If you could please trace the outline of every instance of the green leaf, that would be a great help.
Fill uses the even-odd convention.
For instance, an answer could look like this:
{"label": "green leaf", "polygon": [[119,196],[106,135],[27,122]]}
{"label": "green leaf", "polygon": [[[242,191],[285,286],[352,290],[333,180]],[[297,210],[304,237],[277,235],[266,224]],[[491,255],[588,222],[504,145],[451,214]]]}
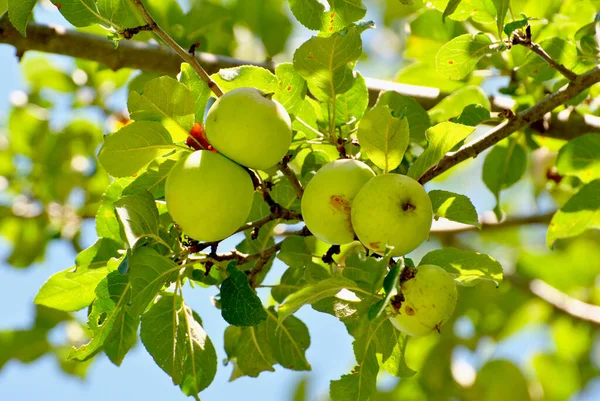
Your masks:
{"label": "green leaf", "polygon": [[510,37],[515,30],[520,29],[527,26],[529,23],[529,18],[525,18],[523,19],[514,21],[509,23],[505,25],[503,30],[506,35]]}
{"label": "green leaf", "polygon": [[432,264],[442,267],[447,271],[460,283],[467,286],[471,286],[476,284],[480,281],[491,281],[497,285],[503,278],[503,270],[501,265],[494,259],[488,255],[478,253],[474,251],[464,250],[449,247],[436,250],[428,253],[421,260],[420,265]]}
{"label": "green leaf", "polygon": [[483,165],[482,178],[486,186],[492,192],[496,198],[497,204],[495,210],[496,216],[501,216],[500,209],[500,191],[510,187],[520,180],[526,171],[527,163],[527,153],[523,146],[518,143],[514,138],[510,138],[501,142],[492,148],[492,150],[487,154]]}
{"label": "green leaf", "polygon": [[564,145],[559,151],[556,166],[560,175],[571,176],[575,176],[585,183],[591,182],[596,179],[600,178],[600,135],[589,133],[571,140]]}
{"label": "green leaf", "polygon": [[384,298],[380,301],[372,305],[369,310],[368,313],[369,320],[374,320],[379,317],[384,312],[392,297],[397,294],[398,290],[401,272],[405,267],[405,263],[403,257],[398,262],[393,264],[383,281],[383,288],[385,292]]}
{"label": "green leaf", "polygon": [[273,356],[271,346],[268,339],[266,322],[262,322],[256,326],[244,327],[229,326],[225,331],[225,342],[224,346],[228,357],[228,362],[233,362],[235,366],[231,381],[243,375],[253,377],[257,377],[262,371],[275,371],[273,365],[277,362]]}
{"label": "green leaf", "polygon": [[455,12],[455,11],[462,1],[463,0],[449,0],[443,12],[443,19]]}
{"label": "green leaf", "polygon": [[105,266],[94,269],[86,269],[80,272],[74,271],[73,267],[68,268],[51,276],[42,286],[35,298],[33,303],[64,311],[73,312],[89,306],[95,298],[95,290],[99,282],[105,278],[109,272],[109,268]]}
{"label": "green leaf", "polygon": [[547,243],[550,248],[559,239],[577,236],[590,229],[600,229],[600,179],[591,182],[585,185],[574,195],[556,212],[551,221],[547,235]]}
{"label": "green leaf", "polygon": [[281,251],[279,252],[277,257],[287,265],[290,266],[304,266],[312,262],[312,257],[314,249],[314,240],[309,238],[296,236],[292,236],[283,240],[281,247]]}
{"label": "green leaf", "polygon": [[231,262],[227,268],[229,276],[221,285],[220,291],[222,308],[221,313],[224,319],[229,323],[235,326],[255,326],[268,317],[260,299],[255,292],[250,286],[247,275],[236,268],[236,262]]}
{"label": "green leaf", "polygon": [[28,23],[32,16],[33,9],[37,1],[38,0],[8,0],[8,14],[11,24],[24,36],[26,36],[26,28]]}
{"label": "green leaf", "polygon": [[[502,34],[504,26],[504,22],[508,11],[510,7],[510,0],[492,0],[496,9],[496,18],[498,34],[498,38],[502,40]],[[506,34],[509,35],[511,34]]]}
{"label": "green leaf", "polygon": [[168,132],[159,122],[142,121],[129,124],[118,131],[105,137],[105,142],[98,156],[100,162],[111,176],[116,177],[121,177],[130,176],[139,173],[149,162],[175,148]]}
{"label": "green leaf", "polygon": [[243,66],[221,69],[210,77],[226,92],[236,88],[251,87],[258,89],[266,93],[275,93],[278,89],[278,84],[277,77],[270,71],[262,67],[247,65],[241,65]]}
{"label": "green leaf", "polygon": [[459,80],[464,78],[474,70],[479,60],[486,54],[490,52],[491,39],[486,34],[478,34],[476,35],[467,34],[456,37],[444,45],[439,51],[436,56],[436,68],[439,74],[447,78],[455,80]]}
{"label": "green leaf", "polygon": [[148,191],[156,199],[164,198],[164,191],[166,179],[172,168],[182,154],[181,151],[174,156],[154,159],[148,166],[144,172],[136,177],[123,191],[125,195],[132,195],[144,191]]}
{"label": "green leaf", "polygon": [[367,316],[362,316],[360,321],[355,325],[347,325],[349,332],[355,339],[353,343],[353,347],[356,359],[359,363],[368,358],[368,354],[372,348],[376,353],[381,355],[381,359],[384,363],[391,356],[394,348],[398,341],[398,333],[389,320],[388,316],[383,315],[371,321]]}
{"label": "green leaf", "polygon": [[436,165],[442,159],[444,155],[469,136],[476,128],[450,122],[443,122],[428,129],[425,134],[428,141],[428,145],[424,152],[418,157],[408,171],[407,175],[415,179],[420,177],[430,168]]}
{"label": "green leaf", "polygon": [[157,302],[142,316],[140,336],[145,347],[158,366],[172,378],[174,384],[180,386],[185,395],[195,395],[207,387],[214,379],[217,368],[217,357],[215,349],[207,334],[201,325],[200,318],[184,302],[180,296],[170,293],[164,293]]}
{"label": "green leaf", "polygon": [[351,291],[364,292],[356,283],[346,278],[339,276],[335,276],[319,282],[313,285],[309,285],[294,293],[288,296],[283,304],[278,307],[279,319],[283,320],[298,310],[304,305],[308,304],[312,304],[326,298],[336,296],[341,290],[345,289]]}
{"label": "green leaf", "polygon": [[289,0],[289,4],[292,12],[297,20],[307,28],[313,30],[318,30],[326,34],[330,34],[336,32],[361,19],[366,15],[366,9],[361,0],[328,0],[329,8],[326,12],[324,5],[317,0]]}
{"label": "green leaf", "polygon": [[289,114],[296,115],[299,113],[303,105],[307,90],[307,83],[296,71],[292,63],[282,63],[277,66],[275,72],[278,82],[278,88],[273,98],[282,104]]}
{"label": "green leaf", "polygon": [[361,401],[369,401],[376,389],[376,381],[379,370],[379,366],[373,344],[371,345],[364,359],[358,363],[351,374],[344,375],[338,380],[332,381],[330,387],[330,396],[333,401],[346,401],[350,400]]}
{"label": "green leaf", "polygon": [[96,0],[97,4],[97,8],[100,14],[108,20],[117,25],[121,26],[125,25],[129,16],[130,10],[129,5],[127,0]]}
{"label": "green leaf", "polygon": [[449,220],[481,227],[476,210],[469,198],[467,196],[446,191],[440,190],[433,190],[428,193],[431,200],[435,216],[439,217],[443,217]]}
{"label": "green leaf", "polygon": [[387,270],[388,258],[382,258],[378,260],[367,256],[363,247],[351,249],[346,255],[345,262],[345,266],[342,272],[344,276],[355,282],[366,291],[373,294],[377,293],[381,289]]}
{"label": "green leaf", "polygon": [[7,12],[8,8],[8,0],[0,0],[0,17],[1,17]]}
{"label": "green leaf", "polygon": [[[88,318],[88,324],[92,337],[88,343],[76,348],[72,348],[67,358],[84,361],[98,353],[108,338],[112,337],[114,355],[119,365],[125,354],[135,343],[137,327],[139,320],[126,313],[125,307],[129,301],[131,292],[128,278],[117,271],[113,271],[99,283],[95,291],[97,298],[93,303]],[[124,348],[120,347],[114,343],[123,342]]]}
{"label": "green leaf", "polygon": [[465,107],[461,114],[454,122],[460,124],[471,126],[476,126],[485,121],[491,119],[490,111],[484,107],[478,104],[472,104]]}
{"label": "green leaf", "polygon": [[283,8],[282,0],[255,0],[251,2],[243,1],[237,3],[236,11],[239,19],[246,23],[252,32],[260,38],[269,58],[285,50],[287,41],[292,31],[292,24],[287,14]]}
{"label": "green leaf", "polygon": [[338,95],[347,91],[352,87],[354,79],[353,68],[355,63],[362,54],[362,42],[357,27],[350,27],[344,35],[336,33],[329,37],[313,37],[299,47],[294,54],[294,66],[299,75],[306,79],[309,89],[313,95],[322,101],[333,99]]}
{"label": "green leaf", "polygon": [[66,20],[76,27],[85,27],[94,24],[99,23],[99,15],[95,0],[52,0],[52,3],[56,5],[60,12]]}
{"label": "green leaf", "polygon": [[104,193],[95,217],[96,227],[96,233],[98,237],[108,238],[120,243],[122,242],[119,223],[114,206],[114,202],[118,200],[122,195],[123,190],[132,180],[128,178],[124,178],[122,179],[118,179],[109,184]]}
{"label": "green leaf", "polygon": [[138,195],[130,195],[124,196],[114,203],[118,219],[122,227],[130,247],[133,248],[140,238],[148,236],[158,237],[158,232],[159,220],[158,211],[153,196],[148,192],[143,192]]}
{"label": "green leaf", "polygon": [[385,371],[394,376],[401,378],[408,378],[414,376],[417,372],[408,367],[405,358],[406,347],[409,339],[408,335],[402,333],[390,356],[381,366]]}
{"label": "green leaf", "polygon": [[142,95],[134,91],[130,92],[128,103],[128,109],[133,120],[140,121],[151,121],[160,122],[167,129],[175,143],[186,139],[194,123],[196,112],[197,114],[196,96],[183,84],[168,76],[164,76],[151,80],[146,84]]}
{"label": "green leaf", "polygon": [[273,307],[267,310],[268,317],[265,323],[266,327],[267,343],[271,346],[274,359],[281,365],[286,368],[298,371],[302,371],[311,370],[311,366],[306,358],[306,351],[310,345],[310,336],[307,326],[299,319],[293,316],[282,322],[279,321],[278,316]]}
{"label": "green leaf", "polygon": [[582,383],[582,379],[578,365],[572,358],[564,358],[554,354],[538,354],[533,357],[532,364],[535,370],[536,376],[542,386],[544,394],[544,399],[551,401],[566,401],[572,398],[574,394],[581,390]]}
{"label": "green leaf", "polygon": [[31,330],[22,330],[0,331],[0,369],[10,360],[15,359],[23,363],[29,363],[36,360],[53,349],[47,338],[47,333],[45,330],[33,329]]}
{"label": "green leaf", "polygon": [[455,91],[450,95],[441,100],[436,106],[429,110],[429,115],[433,123],[435,123],[449,120],[462,114],[469,105],[477,104],[483,106],[486,110],[491,110],[491,104],[485,92],[478,86],[467,86]]}
{"label": "green leaf", "polygon": [[79,253],[76,257],[76,263],[77,271],[81,272],[87,269],[92,269],[104,267],[111,258],[119,258],[120,256],[119,252],[122,248],[118,242],[109,238],[99,238],[93,245]]}
{"label": "green leaf", "polygon": [[[368,106],[369,95],[365,80],[361,74],[357,72],[352,87],[344,93],[336,96],[335,123],[336,127],[344,125],[352,121],[359,121],[364,114]],[[331,108],[332,101],[321,103],[322,113],[326,122],[329,122],[329,117],[332,111]]]}
{"label": "green leaf", "polygon": [[388,172],[399,166],[402,161],[405,152],[408,146],[410,136],[408,118],[399,118],[392,115],[392,110],[386,105],[382,105],[374,108],[367,112],[365,116],[361,121],[358,128],[357,136],[362,148],[367,154],[369,158],[375,165]]}
{"label": "green leaf", "polygon": [[477,378],[475,382],[474,387],[478,395],[478,400],[485,401],[496,401],[503,400],[508,398],[512,401],[530,401],[527,382],[518,367],[511,362],[504,360],[493,360],[486,363],[477,374]]}
{"label": "green leaf", "polygon": [[425,139],[425,132],[431,125],[430,119],[427,112],[415,99],[408,96],[405,96],[393,91],[387,91],[379,93],[380,94],[375,107],[382,105],[386,105],[392,110],[392,114],[396,116],[404,115],[408,121],[411,141],[418,142],[423,142]]}
{"label": "green leaf", "polygon": [[195,112],[195,122],[204,122],[204,115],[207,104],[212,92],[206,83],[193,69],[188,63],[181,63],[181,74],[179,79],[182,84],[185,85],[194,98]]}
{"label": "green leaf", "polygon": [[[577,63],[577,48],[575,44],[571,42],[557,37],[553,37],[542,41],[540,45],[548,54],[553,60],[569,69],[573,68]],[[546,81],[555,77],[559,72],[553,68],[540,56],[530,51],[525,61],[518,70],[539,82]]]}
{"label": "green leaf", "polygon": [[[496,11],[492,1],[488,0],[470,0],[460,2],[452,13],[448,15],[449,18],[456,21],[464,21],[470,18],[479,23],[486,24],[494,22]],[[434,7],[441,11],[446,9],[451,0],[432,0],[431,2]]]}
{"label": "green leaf", "polygon": [[129,260],[129,277],[131,284],[131,298],[129,312],[135,316],[141,315],[152,301],[161,291],[163,287],[170,282],[174,282],[181,267],[170,260],[159,254],[151,248],[145,247],[140,247],[134,250]]}

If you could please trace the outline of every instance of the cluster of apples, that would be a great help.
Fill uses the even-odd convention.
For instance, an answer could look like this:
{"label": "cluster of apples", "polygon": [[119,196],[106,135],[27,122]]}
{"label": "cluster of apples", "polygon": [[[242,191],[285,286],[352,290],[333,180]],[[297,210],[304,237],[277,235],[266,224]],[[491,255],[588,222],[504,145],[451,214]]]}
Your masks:
{"label": "cluster of apples", "polygon": [[307,185],[301,204],[303,217],[307,226],[314,235],[325,242],[336,245],[343,245],[358,239],[366,247],[376,253],[383,255],[388,247],[391,256],[405,255],[420,245],[429,235],[433,217],[432,204],[424,188],[416,181],[408,176],[390,173],[376,176],[369,166],[359,160],[343,159],[329,163],[322,167]]}
{"label": "cluster of apples", "polygon": [[[432,204],[423,186],[408,176],[390,173],[376,176],[369,166],[359,160],[345,159],[328,163],[319,170],[306,187],[301,204],[303,217],[306,225],[315,236],[325,242],[336,245],[342,245],[358,240],[367,248],[381,255],[402,256],[417,248],[429,235],[433,218]],[[406,267],[407,271],[403,272],[398,295],[394,296],[386,309],[392,323],[398,330],[413,336],[423,336],[439,330],[452,314],[457,302],[457,290],[453,277],[440,267],[433,265],[423,265],[416,268]]]}
{"label": "cluster of apples", "polygon": [[[291,120],[284,107],[269,95],[253,88],[238,88],[227,93],[216,101],[207,114],[205,131],[200,123],[195,125],[186,144],[197,150],[181,158],[172,169],[166,180],[165,197],[170,214],[188,236],[201,241],[216,241],[229,237],[247,220],[253,201],[254,188],[252,179],[245,167],[260,170],[272,168],[286,155],[292,140]],[[301,201],[302,214],[307,228],[319,239],[333,245],[348,244],[358,239],[365,247],[378,254],[394,256],[404,255],[418,247],[429,235],[433,217],[432,204],[424,188],[412,178],[398,174],[385,174],[377,176],[369,166],[359,160],[345,159],[332,162],[322,167],[308,183]],[[397,293],[385,310],[396,328],[410,335],[417,336],[425,335],[439,329],[450,317],[456,305],[457,293],[453,278],[439,266],[425,265],[404,274]],[[242,114],[244,118],[235,117]]]}
{"label": "cluster of apples", "polygon": [[251,176],[244,167],[263,170],[271,168],[286,155],[292,140],[291,120],[284,107],[269,95],[253,88],[238,88],[228,92],[218,99],[209,110],[206,119],[205,132],[200,123],[195,125],[187,142],[196,151],[181,158],[172,169],[167,178],[165,186],[165,198],[169,212],[176,223],[192,238],[202,241],[217,241],[228,237],[247,221],[253,202],[254,186]]}

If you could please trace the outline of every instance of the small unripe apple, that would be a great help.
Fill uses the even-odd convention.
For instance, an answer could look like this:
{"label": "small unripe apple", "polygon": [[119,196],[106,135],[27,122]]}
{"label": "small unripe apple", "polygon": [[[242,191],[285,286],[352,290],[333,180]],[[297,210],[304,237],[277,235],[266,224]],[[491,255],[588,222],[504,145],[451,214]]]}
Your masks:
{"label": "small unripe apple", "polygon": [[190,131],[190,135],[186,138],[186,145],[196,150],[209,150],[215,152],[217,152],[208,141],[206,135],[203,125],[200,123],[195,123]]}
{"label": "small unripe apple", "polygon": [[206,120],[206,131],[209,142],[221,153],[237,163],[250,168],[264,170],[271,168],[285,156],[290,146],[292,138],[291,120],[284,107],[278,102],[272,99],[272,95],[253,88],[237,88],[226,93],[217,100],[209,110]]}
{"label": "small unripe apple", "polygon": [[405,255],[419,246],[429,235],[433,217],[432,205],[429,197],[424,188],[415,180],[404,175],[394,174],[384,174],[371,179],[360,189],[351,206],[351,219],[354,230],[359,240],[369,249],[380,254],[384,254],[387,246],[392,248],[390,255],[395,256]]}
{"label": "small unripe apple", "polygon": [[391,323],[399,330],[411,336],[424,336],[440,330],[441,326],[450,318],[456,306],[458,296],[455,282],[452,276],[439,266],[431,265],[422,265],[417,268],[405,268],[410,270],[401,273],[405,280],[401,285],[401,293],[393,297],[390,304],[387,308]]}
{"label": "small unripe apple", "polygon": [[309,230],[318,238],[327,243],[338,245],[349,243],[353,241],[355,235],[352,227],[350,210],[353,199],[365,183],[375,175],[371,168],[361,161],[346,159],[342,159],[329,163],[322,167],[310,181],[306,187],[301,201],[302,215]]}
{"label": "small unripe apple", "polygon": [[173,167],[167,178],[165,186],[165,197],[168,210],[174,220],[188,236],[200,241],[214,241],[221,240],[230,236],[246,221],[252,207],[254,187],[250,175],[240,166],[220,154],[205,150],[199,150],[181,158]]}

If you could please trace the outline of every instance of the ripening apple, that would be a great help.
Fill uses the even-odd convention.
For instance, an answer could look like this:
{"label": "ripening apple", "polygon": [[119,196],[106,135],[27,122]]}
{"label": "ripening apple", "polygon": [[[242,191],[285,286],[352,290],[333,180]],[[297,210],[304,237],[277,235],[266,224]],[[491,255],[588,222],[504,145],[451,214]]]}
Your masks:
{"label": "ripening apple", "polygon": [[369,249],[380,254],[385,254],[386,246],[394,248],[390,251],[391,256],[405,255],[419,246],[429,235],[433,217],[432,205],[428,195],[423,187],[415,180],[404,175],[394,174],[384,174],[371,179],[360,189],[351,206],[351,219],[354,230],[359,240]]}
{"label": "ripening apple", "polygon": [[205,150],[199,150],[181,158],[173,167],[167,178],[165,186],[165,196],[168,210],[174,220],[188,236],[200,241],[215,241],[224,239],[233,234],[246,220],[252,207],[254,187],[250,176],[246,170],[220,154]]}
{"label": "ripening apple", "polygon": [[329,163],[322,167],[310,181],[306,187],[301,202],[302,215],[309,230],[318,238],[330,244],[340,245],[352,242],[355,237],[351,222],[351,215],[350,210],[353,199],[364,184],[375,175],[371,168],[361,161],[348,159],[341,159]]}
{"label": "ripening apple", "polygon": [[280,103],[273,99],[271,94],[266,94],[259,90],[252,88],[237,88],[226,93],[215,102],[208,112],[206,120],[206,130],[208,139],[212,146],[225,156],[242,165],[250,168],[264,170],[271,168],[285,156],[290,146],[292,138],[291,120],[285,109]]}
{"label": "ripening apple", "polygon": [[434,265],[422,265],[417,268],[406,268],[411,269],[406,275],[404,271],[402,276],[408,276],[407,280],[401,283],[401,293],[393,297],[390,304],[387,308],[391,323],[399,330],[411,336],[424,336],[440,330],[441,326],[449,319],[454,311],[458,297],[456,285],[453,277],[442,268]]}

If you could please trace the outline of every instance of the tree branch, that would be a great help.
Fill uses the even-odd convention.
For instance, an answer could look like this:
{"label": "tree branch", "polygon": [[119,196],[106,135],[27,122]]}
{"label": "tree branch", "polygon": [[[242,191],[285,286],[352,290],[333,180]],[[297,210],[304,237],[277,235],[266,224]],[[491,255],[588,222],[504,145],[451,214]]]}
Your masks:
{"label": "tree branch", "polygon": [[446,154],[437,165],[432,167],[419,178],[419,182],[423,184],[443,173],[464,160],[475,157],[480,153],[499,142],[518,130],[521,129],[542,118],[557,107],[565,103],[596,83],[600,82],[600,67],[596,67],[591,70],[579,76],[565,87],[558,90],[531,107],[521,112],[510,118],[491,130],[489,133],[478,140],[465,145],[457,151]]}
{"label": "tree branch", "polygon": [[148,25],[157,36],[158,36],[186,62],[192,66],[201,79],[205,81],[208,86],[217,97],[223,96],[223,92],[219,86],[212,80],[210,76],[199,63],[198,59],[184,49],[159,26],[143,4],[141,0],[130,0],[139,11]]}
{"label": "tree branch", "polygon": [[435,223],[430,233],[437,236],[452,235],[473,231],[474,232],[480,231],[487,232],[485,231],[499,230],[518,226],[536,224],[548,224],[553,216],[555,212],[540,214],[525,216],[519,216],[511,217],[499,222],[494,219],[488,219],[484,218],[480,219],[481,227],[481,231],[475,226],[451,222],[448,224],[441,227],[435,227]]}
{"label": "tree branch", "polygon": [[569,296],[545,282],[539,279],[529,280],[523,279],[513,275],[508,275],[504,277],[510,282],[519,288],[526,291],[552,305],[556,311],[560,312],[570,317],[575,318],[600,326],[600,306],[589,304]]}
{"label": "tree branch", "polygon": [[[0,20],[0,42],[16,47],[18,55],[30,50],[57,54],[99,62],[113,69],[128,68],[174,76],[180,71],[181,55],[167,47],[135,41],[122,41],[117,49],[105,37],[66,29],[58,26],[52,27],[34,23],[28,24],[26,37],[22,36],[9,22],[6,14]],[[556,112],[543,123],[533,124],[531,127],[545,136],[569,140],[590,132],[600,132],[600,118],[589,115],[582,116],[574,112],[569,118],[559,118]],[[426,109],[431,108],[447,95],[435,88],[397,83],[371,78],[366,78],[371,106],[375,103],[381,91],[393,91],[413,98]],[[209,75],[222,69],[245,65],[255,65],[274,71],[275,64],[269,63],[255,62],[206,53],[196,52],[195,57],[198,63]],[[500,98],[491,98],[492,110],[499,111],[510,106],[501,103]],[[188,52],[186,57],[193,58]]]}

